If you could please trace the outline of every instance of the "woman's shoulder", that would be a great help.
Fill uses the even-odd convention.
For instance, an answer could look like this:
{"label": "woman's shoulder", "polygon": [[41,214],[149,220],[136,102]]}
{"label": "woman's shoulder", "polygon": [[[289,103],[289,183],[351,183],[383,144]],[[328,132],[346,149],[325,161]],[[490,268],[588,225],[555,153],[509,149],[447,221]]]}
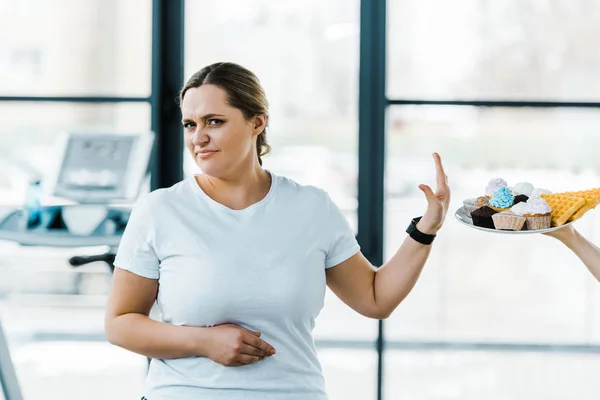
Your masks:
{"label": "woman's shoulder", "polygon": [[278,176],[278,189],[283,195],[292,196],[297,200],[304,201],[313,201],[321,203],[326,202],[329,197],[325,190],[316,186],[307,184],[302,184],[289,177],[282,176]]}

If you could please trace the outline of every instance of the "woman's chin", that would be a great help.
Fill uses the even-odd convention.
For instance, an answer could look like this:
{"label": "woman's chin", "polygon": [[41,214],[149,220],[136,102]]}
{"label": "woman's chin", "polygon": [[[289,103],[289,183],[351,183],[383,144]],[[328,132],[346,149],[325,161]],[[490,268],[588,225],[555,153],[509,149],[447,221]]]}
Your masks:
{"label": "woman's chin", "polygon": [[206,160],[198,159],[197,158],[196,163],[200,170],[201,170],[202,174],[214,177],[217,177],[221,175],[222,169],[218,167],[217,163],[212,162]]}

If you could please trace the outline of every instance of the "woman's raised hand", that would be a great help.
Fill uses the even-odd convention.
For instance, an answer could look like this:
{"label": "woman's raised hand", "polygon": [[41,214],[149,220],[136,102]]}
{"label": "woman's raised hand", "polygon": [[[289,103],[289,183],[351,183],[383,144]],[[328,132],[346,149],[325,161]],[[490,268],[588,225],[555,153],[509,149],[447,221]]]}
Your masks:
{"label": "woman's raised hand", "polygon": [[428,234],[435,235],[442,226],[444,222],[449,206],[451,195],[451,191],[448,182],[448,178],[444,171],[439,153],[433,153],[436,170],[436,191],[434,192],[429,186],[422,184],[418,186],[424,193],[428,203],[427,210],[417,225],[417,228],[422,232]]}

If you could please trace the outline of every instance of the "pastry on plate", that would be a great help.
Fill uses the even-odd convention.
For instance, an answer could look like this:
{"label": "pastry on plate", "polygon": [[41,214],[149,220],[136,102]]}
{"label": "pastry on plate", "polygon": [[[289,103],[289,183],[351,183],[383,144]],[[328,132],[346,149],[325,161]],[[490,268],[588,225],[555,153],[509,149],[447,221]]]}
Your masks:
{"label": "pastry on plate", "polygon": [[505,211],[512,207],[514,203],[514,198],[509,188],[505,186],[498,189],[494,194],[491,200],[490,199],[489,207],[493,209],[498,212]]}
{"label": "pastry on plate", "polygon": [[509,210],[491,215],[494,223],[495,229],[500,230],[520,231],[524,226],[526,221],[526,217],[513,213]]}
{"label": "pastry on plate", "polygon": [[475,226],[477,226],[491,229],[495,229],[494,222],[492,216],[498,212],[487,206],[485,206],[475,210],[471,213],[471,217]]}

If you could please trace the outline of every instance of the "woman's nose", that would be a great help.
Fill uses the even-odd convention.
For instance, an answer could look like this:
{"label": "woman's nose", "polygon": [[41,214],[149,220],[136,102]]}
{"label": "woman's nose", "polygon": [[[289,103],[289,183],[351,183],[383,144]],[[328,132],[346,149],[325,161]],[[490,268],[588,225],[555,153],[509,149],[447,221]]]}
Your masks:
{"label": "woman's nose", "polygon": [[204,145],[210,141],[209,137],[204,131],[201,127],[198,127],[195,132],[192,139],[192,143],[195,145],[199,146]]}

